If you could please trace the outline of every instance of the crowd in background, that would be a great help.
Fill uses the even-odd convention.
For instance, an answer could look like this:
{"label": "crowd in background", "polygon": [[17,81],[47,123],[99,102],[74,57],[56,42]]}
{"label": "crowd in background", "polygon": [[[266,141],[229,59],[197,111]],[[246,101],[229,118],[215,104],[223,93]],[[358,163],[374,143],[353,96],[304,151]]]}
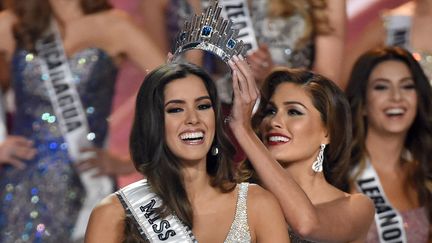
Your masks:
{"label": "crowd in background", "polygon": [[[381,242],[378,201],[360,186],[368,171],[375,173],[386,199],[401,216],[408,242],[432,242],[432,91],[432,43],[432,0],[363,1],[327,0],[247,0],[258,47],[244,55],[250,69],[243,69],[241,60],[227,68],[207,53],[191,52],[183,58],[204,68],[214,81],[221,104],[221,120],[232,119],[224,128],[237,151],[227,160],[241,170],[248,171],[246,178],[259,184],[272,193],[279,202],[293,242],[308,240],[315,242]],[[138,91],[146,75],[166,62],[173,42],[187,19],[195,13],[201,13],[208,5],[208,1],[190,0],[114,0],[110,2],[105,0],[2,0],[0,4],[0,88],[0,242],[14,242],[18,238],[24,242],[82,242],[89,211],[83,213],[84,200],[89,194],[82,176],[92,171],[109,181],[113,192],[150,174],[140,167],[135,158],[129,154],[129,137],[139,101],[135,104]],[[88,129],[85,141],[76,140],[79,155],[92,154],[75,160],[71,154],[72,146],[66,136],[56,109],[53,105],[53,92],[59,95],[64,87],[54,86],[52,90],[44,84],[50,71],[50,60],[38,56],[41,40],[51,33],[58,38],[72,79],[70,84],[83,102],[79,104]],[[272,145],[297,136],[306,140],[293,139],[295,154],[279,151]],[[250,90],[248,94],[232,85],[232,79],[260,90],[259,95]],[[262,100],[258,112],[249,123],[252,111],[251,101],[260,95]],[[347,11],[360,2],[371,9],[355,14]],[[299,99],[311,106],[286,105],[286,100]],[[267,234],[253,229],[251,235]],[[316,156],[323,158],[320,165],[316,165]],[[298,160],[305,161],[302,166],[294,166]],[[237,72],[238,77],[226,75]],[[321,227],[312,227],[318,221]],[[341,227],[351,223],[353,227]],[[376,215],[373,221],[373,207]]]}

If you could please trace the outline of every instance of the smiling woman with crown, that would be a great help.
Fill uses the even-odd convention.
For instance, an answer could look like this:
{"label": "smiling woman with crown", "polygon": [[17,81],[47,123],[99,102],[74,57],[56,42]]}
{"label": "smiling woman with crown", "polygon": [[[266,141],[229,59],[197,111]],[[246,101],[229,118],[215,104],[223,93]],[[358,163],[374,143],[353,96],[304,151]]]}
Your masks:
{"label": "smiling woman with crown", "polygon": [[[237,182],[233,168],[232,158],[234,149],[225,134],[217,92],[213,80],[200,68],[192,64],[180,63],[173,61],[154,70],[148,74],[137,95],[135,118],[130,140],[132,157],[136,168],[147,178],[129,185],[106,198],[93,210],[86,233],[86,243],[101,242],[228,242],[290,242],[282,212],[274,196],[257,185]],[[236,47],[242,47],[235,41],[235,35],[221,35],[223,40],[207,42],[221,30],[230,32],[230,26],[223,22],[215,28],[208,22],[202,22],[196,32],[199,23],[192,21],[192,28],[182,33],[193,33],[194,38],[190,35],[183,40],[193,40],[197,48],[201,43],[209,51],[222,54],[223,58],[229,57],[232,67],[247,74],[251,72],[242,56],[237,56]],[[188,48],[185,41],[181,51],[176,52],[175,57]],[[209,20],[213,14],[209,10],[205,16]]]}

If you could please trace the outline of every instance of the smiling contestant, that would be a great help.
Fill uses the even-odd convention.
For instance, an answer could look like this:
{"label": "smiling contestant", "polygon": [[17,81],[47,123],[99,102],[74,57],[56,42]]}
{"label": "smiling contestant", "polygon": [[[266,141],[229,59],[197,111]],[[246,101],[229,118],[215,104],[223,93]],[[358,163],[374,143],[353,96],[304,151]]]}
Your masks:
{"label": "smiling contestant", "polygon": [[351,158],[350,186],[352,191],[359,191],[364,193],[374,200],[376,209],[375,222],[370,229],[367,238],[367,242],[432,242],[432,163],[432,107],[432,91],[427,79],[419,64],[409,52],[399,47],[389,47],[372,50],[362,55],[357,61],[352,71],[347,90],[347,95],[351,105],[354,124],[354,136],[353,151]]}
{"label": "smiling contestant", "polygon": [[[136,167],[147,179],[133,183],[107,198],[93,211],[86,234],[86,242],[197,242],[281,242],[289,242],[287,231],[282,212],[274,196],[257,185],[237,184],[234,176],[231,159],[235,150],[224,133],[222,117],[214,83],[207,74],[197,67],[190,64],[178,64],[174,63],[161,66],[147,76],[140,89],[137,98],[135,119],[131,136],[131,152]],[[235,65],[247,66],[246,62],[235,57]]]}

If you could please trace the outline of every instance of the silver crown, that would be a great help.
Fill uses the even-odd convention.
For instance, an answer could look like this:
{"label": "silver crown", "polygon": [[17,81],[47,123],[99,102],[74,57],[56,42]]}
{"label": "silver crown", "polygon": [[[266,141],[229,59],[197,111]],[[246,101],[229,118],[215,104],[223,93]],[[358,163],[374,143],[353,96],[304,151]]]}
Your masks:
{"label": "silver crown", "polygon": [[239,31],[233,28],[233,24],[230,20],[224,19],[220,16],[222,8],[218,5],[218,1],[215,1],[206,11],[199,16],[195,14],[190,20],[186,21],[183,28],[177,36],[173,52],[174,54],[173,61],[184,52],[193,49],[198,49],[210,52],[217,55],[226,63],[235,55],[244,55],[246,51],[243,41],[236,40]]}

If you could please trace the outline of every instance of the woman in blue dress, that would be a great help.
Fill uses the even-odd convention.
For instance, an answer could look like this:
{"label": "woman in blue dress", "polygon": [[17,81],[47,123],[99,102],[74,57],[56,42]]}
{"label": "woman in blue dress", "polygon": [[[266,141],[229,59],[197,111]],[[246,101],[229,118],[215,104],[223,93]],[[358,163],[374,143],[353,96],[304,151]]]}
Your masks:
{"label": "woman in blue dress", "polygon": [[[69,242],[82,239],[87,219],[81,212],[90,192],[85,190],[81,174],[74,167],[76,160],[72,150],[76,149],[75,154],[88,145],[98,148],[103,147],[107,134],[108,123],[118,64],[125,58],[132,60],[143,70],[151,69],[163,63],[165,58],[153,47],[151,41],[131,20],[124,12],[112,9],[107,1],[73,0],[40,1],[36,0],[16,0],[7,2],[6,10],[0,13],[0,50],[10,67],[10,85],[14,89],[16,111],[13,121],[12,134],[22,136],[32,141],[37,152],[33,159],[25,161],[26,167],[23,171],[10,167],[4,167],[0,172],[0,242],[14,242],[18,239],[24,242]],[[74,140],[67,136],[81,121],[87,123],[85,136]],[[55,72],[60,67],[64,68],[64,77]],[[71,119],[78,114],[85,118],[80,121]],[[65,92],[70,92],[71,96],[61,96]],[[51,80],[52,87],[49,86],[47,80]],[[53,39],[45,38],[53,35]],[[76,105],[79,109],[72,109]],[[62,52],[65,58],[61,59]],[[55,40],[51,43],[45,42]]]}

